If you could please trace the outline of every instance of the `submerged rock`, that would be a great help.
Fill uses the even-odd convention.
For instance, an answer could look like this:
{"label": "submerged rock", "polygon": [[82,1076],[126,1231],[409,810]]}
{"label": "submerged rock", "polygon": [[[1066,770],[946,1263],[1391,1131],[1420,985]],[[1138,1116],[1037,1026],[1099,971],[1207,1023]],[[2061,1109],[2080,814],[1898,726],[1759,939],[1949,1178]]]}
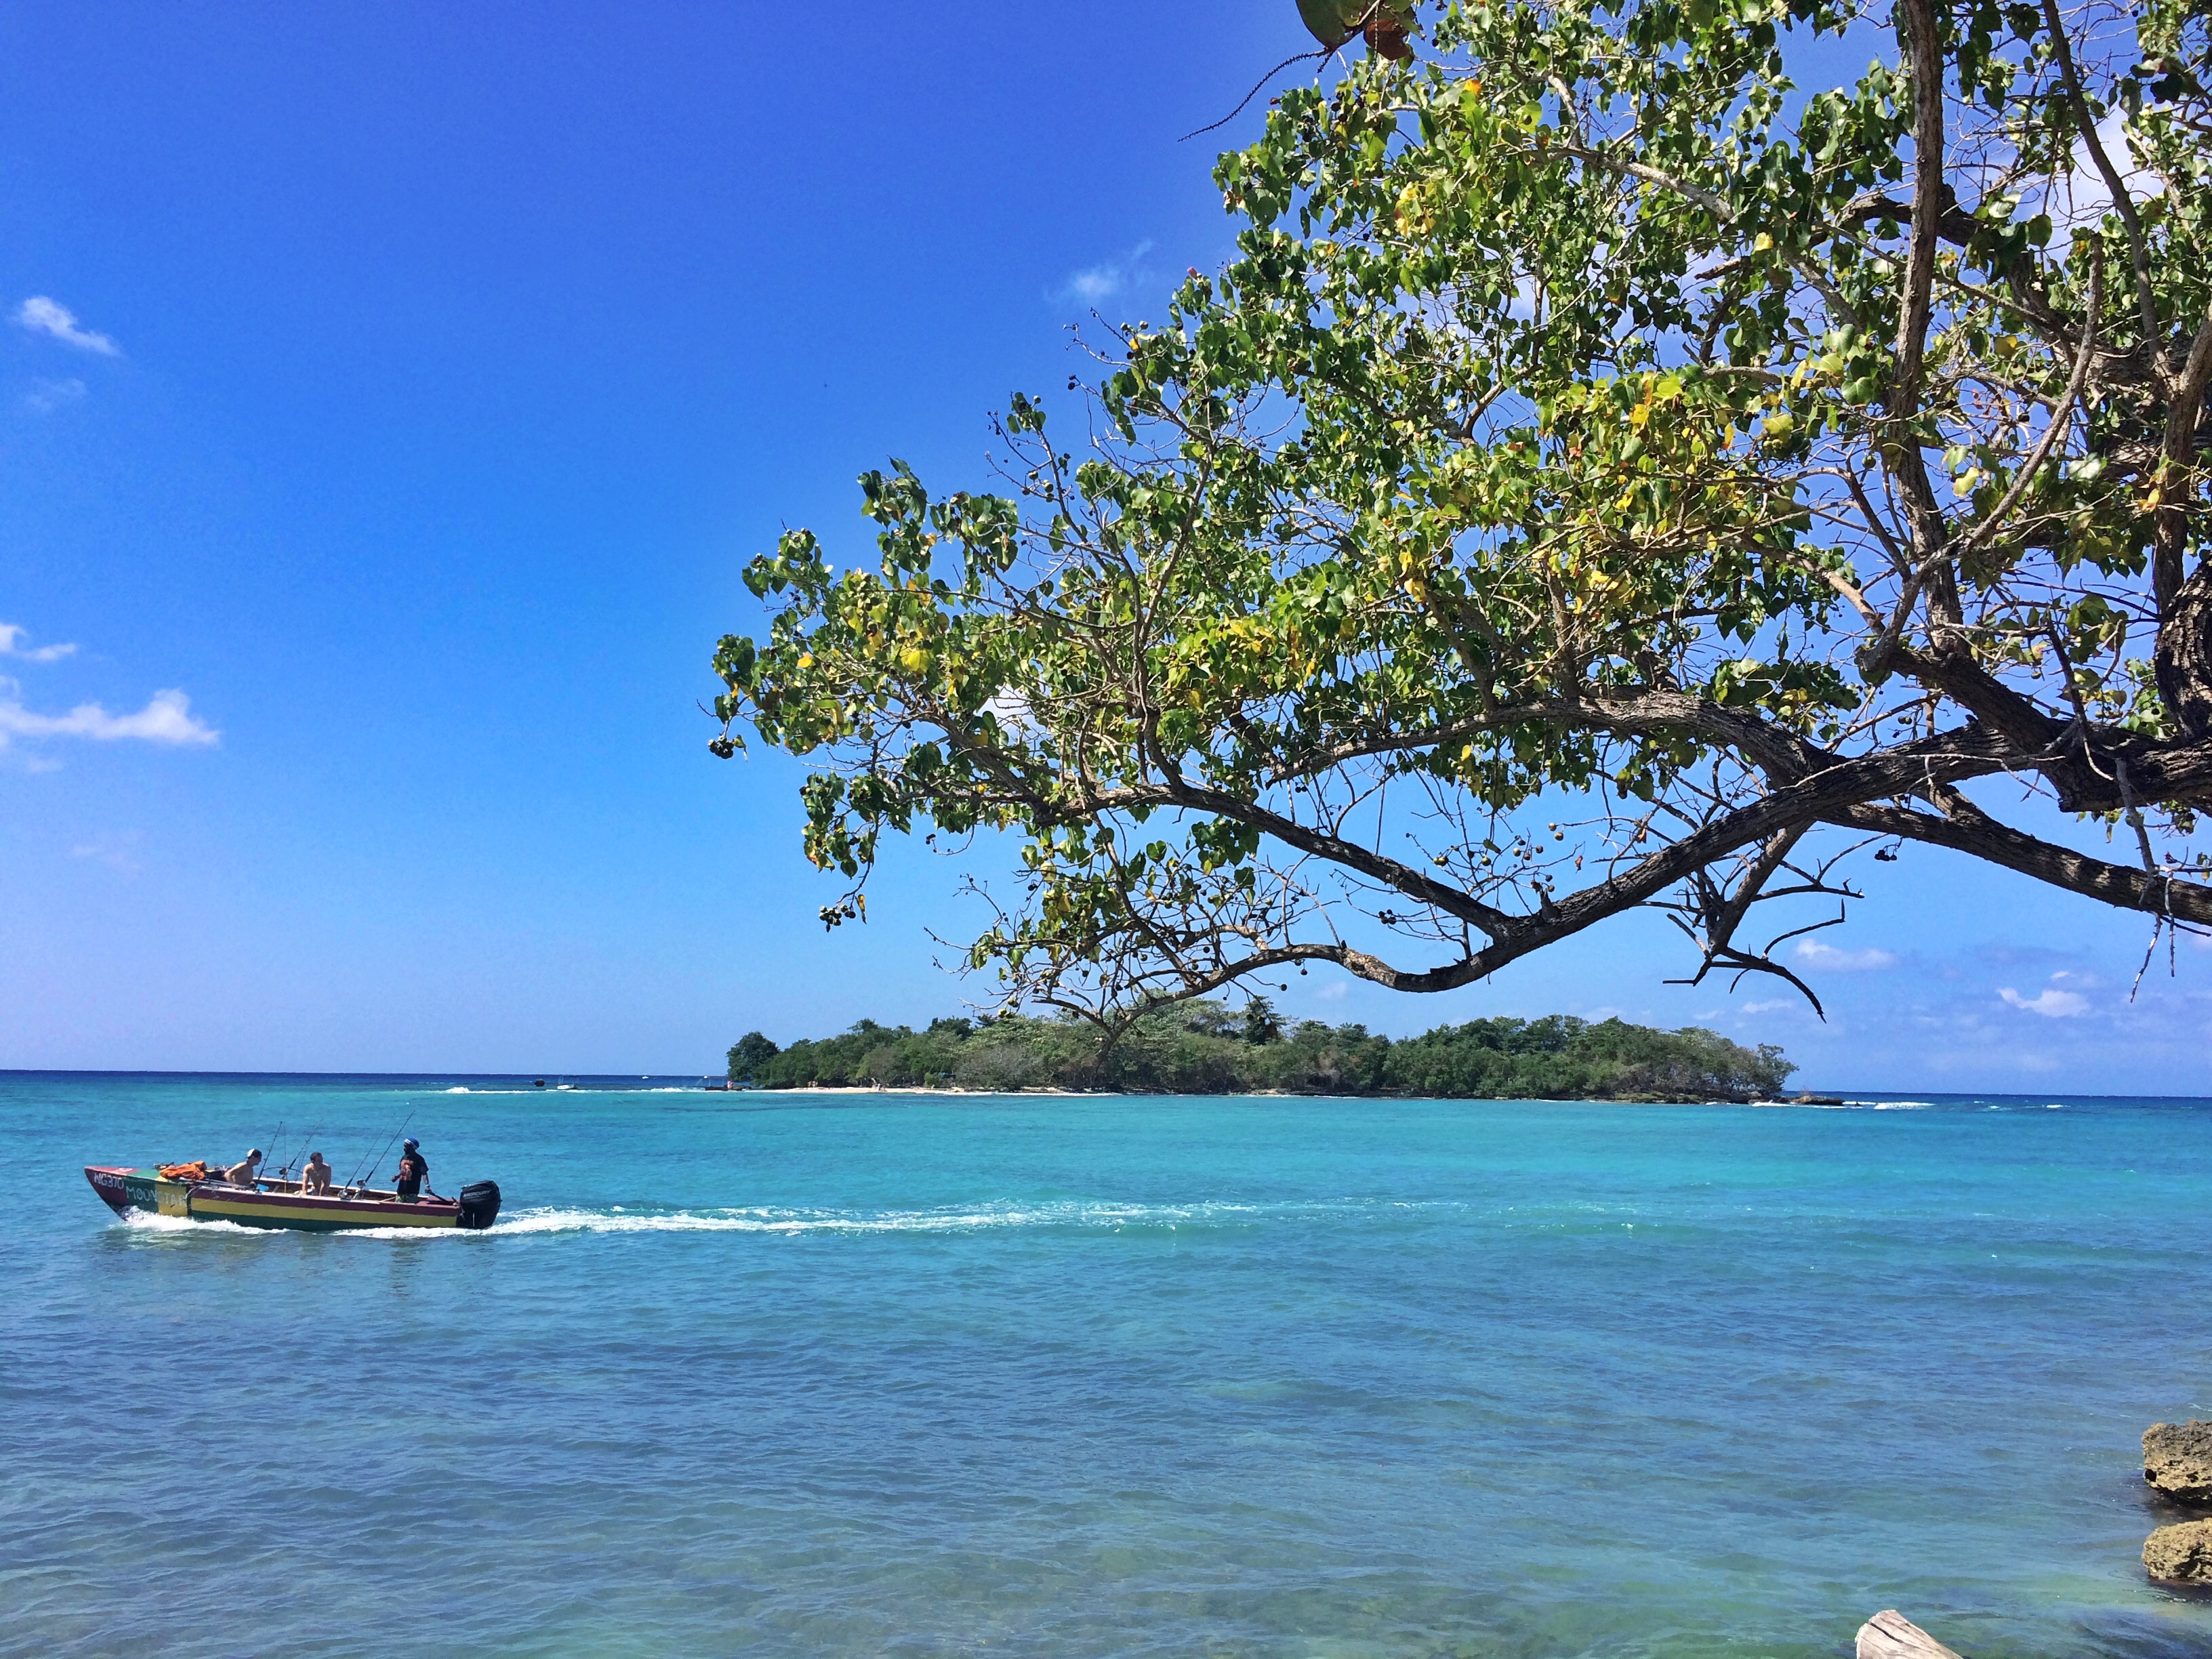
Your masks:
{"label": "submerged rock", "polygon": [[2164,1495],[2191,1504],[2212,1504],[2212,1423],[2193,1420],[2183,1424],[2156,1424],[2142,1436],[2145,1479]]}
{"label": "submerged rock", "polygon": [[2160,1528],[2148,1538],[2142,1553],[2143,1563],[2150,1577],[2165,1583],[2198,1585],[2212,1584],[2212,1521],[2194,1521]]}

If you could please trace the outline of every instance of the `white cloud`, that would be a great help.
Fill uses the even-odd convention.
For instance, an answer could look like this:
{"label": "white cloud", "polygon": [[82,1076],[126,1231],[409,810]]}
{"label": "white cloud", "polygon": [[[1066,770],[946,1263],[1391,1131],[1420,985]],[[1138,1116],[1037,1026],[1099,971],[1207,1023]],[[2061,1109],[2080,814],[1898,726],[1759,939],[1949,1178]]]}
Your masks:
{"label": "white cloud", "polygon": [[2033,999],[2025,997],[2011,988],[2002,988],[1998,994],[2010,1006],[2050,1018],[2063,1018],[2078,1016],[2088,1011],[2087,999],[2075,993],[2054,988],[2046,989]]}
{"label": "white cloud", "polygon": [[78,647],[72,642],[32,648],[27,647],[24,642],[28,638],[27,630],[18,625],[0,623],[0,656],[9,656],[35,663],[50,663],[73,654]]}
{"label": "white cloud", "polygon": [[983,705],[984,711],[992,714],[1006,735],[1024,741],[1038,734],[1042,731],[1030,704],[1020,693],[1010,687],[1000,687]]}
{"label": "white cloud", "polygon": [[59,380],[39,380],[23,397],[22,402],[25,407],[38,414],[50,414],[83,400],[88,393],[86,383],[79,379],[71,378]]}
{"label": "white cloud", "polygon": [[189,698],[179,690],[156,691],[143,709],[132,714],[111,714],[98,703],[82,703],[64,714],[52,716],[32,713],[22,705],[15,683],[0,681],[0,747],[11,738],[80,737],[96,741],[138,740],[179,746],[204,746],[216,744],[220,734],[189,712]]}
{"label": "white cloud", "polygon": [[35,295],[25,300],[15,312],[14,320],[27,331],[46,334],[65,344],[102,356],[115,356],[121,354],[114,340],[103,334],[81,328],[74,313],[49,296]]}
{"label": "white cloud", "polygon": [[1075,301],[1093,307],[1125,292],[1140,278],[1140,264],[1153,245],[1146,240],[1120,258],[1073,272],[1051,298],[1063,301]]}
{"label": "white cloud", "polygon": [[142,838],[137,831],[117,833],[102,832],[89,842],[71,846],[70,851],[72,858],[101,863],[126,876],[139,874],[144,867],[133,852]]}
{"label": "white cloud", "polygon": [[1336,980],[1324,984],[1313,994],[1316,1000],[1333,1002],[1343,1000],[1348,994],[1348,985],[1345,981]]}
{"label": "white cloud", "polygon": [[1790,1008],[1798,1006],[1793,999],[1776,999],[1753,1001],[1741,1005],[1741,1012],[1748,1015]]}
{"label": "white cloud", "polygon": [[1839,949],[1818,940],[1808,939],[1801,942],[1796,948],[1796,959],[1808,967],[1838,971],[1878,971],[1894,967],[1899,959],[1894,953],[1875,948],[1852,950]]}
{"label": "white cloud", "polygon": [[[2084,139],[2075,141],[2073,173],[2063,185],[2056,186],[2045,209],[2061,232],[2095,226],[2112,207],[2113,195]],[[2100,147],[2120,174],[2122,185],[2137,203],[2161,191],[2162,182],[2157,174],[2139,166],[2125,135],[2124,112],[2115,109],[2096,127]]]}

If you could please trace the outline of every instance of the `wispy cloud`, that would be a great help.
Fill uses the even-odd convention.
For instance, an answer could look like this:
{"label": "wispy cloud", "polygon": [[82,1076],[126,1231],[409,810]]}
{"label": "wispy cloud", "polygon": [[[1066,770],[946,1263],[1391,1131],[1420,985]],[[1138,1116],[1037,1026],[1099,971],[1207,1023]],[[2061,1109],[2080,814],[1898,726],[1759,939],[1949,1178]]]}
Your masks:
{"label": "wispy cloud", "polygon": [[[2084,139],[2076,139],[2073,155],[2074,169],[2063,184],[2056,187],[2045,209],[2062,231],[2097,225],[2114,206],[2113,194]],[[2114,109],[2096,126],[2100,146],[2119,175],[2124,188],[2138,202],[2159,191],[2163,183],[2157,173],[2140,165],[2127,138],[2124,112]]]}
{"label": "wispy cloud", "polygon": [[1818,940],[1807,939],[1796,945],[1795,954],[1799,962],[1809,967],[1838,971],[1878,971],[1894,967],[1899,959],[1894,953],[1876,948],[1852,950],[1839,949]]}
{"label": "wispy cloud", "polygon": [[1004,731],[1025,738],[1037,733],[1041,729],[1030,704],[1019,692],[1010,687],[1000,687],[983,705],[984,711],[991,714]]}
{"label": "wispy cloud", "polygon": [[89,842],[73,845],[70,850],[71,858],[100,863],[126,876],[139,874],[144,867],[134,852],[142,838],[137,831],[100,832]]}
{"label": "wispy cloud", "polygon": [[2053,1018],[2079,1016],[2086,1012],[2089,1006],[2087,999],[2081,994],[2053,987],[2047,988],[2033,998],[2024,997],[2013,988],[2001,988],[1999,994],[2004,1002],[2015,1008]]}
{"label": "wispy cloud", "polygon": [[120,349],[110,337],[81,327],[73,312],[48,296],[33,295],[22,301],[13,318],[18,325],[33,333],[42,333],[74,348],[107,356],[120,356]]}
{"label": "wispy cloud", "polygon": [[79,379],[71,378],[64,380],[37,380],[22,398],[23,405],[37,414],[50,414],[82,401],[89,392],[86,383]]}
{"label": "wispy cloud", "polygon": [[1127,292],[1141,279],[1143,260],[1153,246],[1149,240],[1138,245],[1121,258],[1073,272],[1050,297],[1058,301],[1097,306]]}
{"label": "wispy cloud", "polygon": [[188,696],[178,690],[155,691],[144,708],[135,713],[112,714],[99,703],[82,703],[62,715],[43,715],[27,709],[20,700],[20,689],[12,682],[0,681],[0,748],[14,738],[80,738],[100,742],[137,740],[173,746],[209,746],[219,741],[219,732],[190,713]]}
{"label": "wispy cloud", "polygon": [[62,643],[33,648],[27,646],[27,630],[18,625],[0,623],[0,656],[7,656],[34,663],[52,663],[73,654],[78,647],[73,643]]}

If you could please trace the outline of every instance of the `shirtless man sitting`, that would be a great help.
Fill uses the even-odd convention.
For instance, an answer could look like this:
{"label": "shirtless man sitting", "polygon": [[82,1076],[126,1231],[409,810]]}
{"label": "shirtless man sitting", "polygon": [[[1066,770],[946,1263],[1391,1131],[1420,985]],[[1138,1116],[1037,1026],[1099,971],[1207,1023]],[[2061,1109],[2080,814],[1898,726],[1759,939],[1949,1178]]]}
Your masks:
{"label": "shirtless man sitting", "polygon": [[305,1195],[328,1195],[332,1184],[331,1171],[319,1151],[311,1154],[302,1170],[301,1190]]}
{"label": "shirtless man sitting", "polygon": [[263,1152],[257,1148],[250,1151],[246,1158],[224,1170],[221,1177],[223,1181],[237,1185],[252,1187],[257,1183],[258,1169],[263,1160]]}

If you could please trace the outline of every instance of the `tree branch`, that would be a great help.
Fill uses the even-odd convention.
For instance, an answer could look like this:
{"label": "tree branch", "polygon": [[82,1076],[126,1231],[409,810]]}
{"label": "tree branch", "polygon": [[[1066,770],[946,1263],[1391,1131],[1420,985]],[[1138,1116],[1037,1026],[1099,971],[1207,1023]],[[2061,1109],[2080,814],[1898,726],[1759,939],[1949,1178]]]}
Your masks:
{"label": "tree branch", "polygon": [[2018,471],[2010,486],[1988,516],[1960,544],[1957,557],[1966,558],[1999,527],[2024,494],[2070,423],[2072,411],[2087,380],[2094,361],[2098,321],[2102,301],[2103,258],[2093,256],[2087,289],[2086,314],[2079,352],[2065,389],[2035,447]]}
{"label": "tree branch", "polygon": [[2196,481],[2191,475],[2196,457],[2196,430],[2212,380],[2212,309],[2197,331],[2169,404],[2157,489],[2154,591],[2162,619],[2171,610],[2184,582],[2183,556],[2187,539],[2188,509],[2196,495]]}
{"label": "tree branch", "polygon": [[2073,58],[2070,43],[2055,0],[2042,0],[2043,14],[2082,139],[2106,183],[2127,232],[2136,282],[2140,325],[2147,349],[2155,352],[2159,346],[2159,325],[2147,243],[2136,210],[2123,178],[2104,148]]}
{"label": "tree branch", "polygon": [[1897,335],[1895,380],[1887,404],[1892,414],[1908,420],[1918,405],[1938,241],[1945,195],[1943,98],[1944,76],[1942,42],[1932,0],[1899,0],[1897,19],[1914,96],[1914,192],[1904,290],[1901,295]]}
{"label": "tree branch", "polygon": [[1830,823],[1950,848],[2112,906],[2212,925],[2212,887],[2096,859],[2037,839],[1996,821],[1959,798],[1943,817],[1897,805],[1864,803],[1826,817]]}

